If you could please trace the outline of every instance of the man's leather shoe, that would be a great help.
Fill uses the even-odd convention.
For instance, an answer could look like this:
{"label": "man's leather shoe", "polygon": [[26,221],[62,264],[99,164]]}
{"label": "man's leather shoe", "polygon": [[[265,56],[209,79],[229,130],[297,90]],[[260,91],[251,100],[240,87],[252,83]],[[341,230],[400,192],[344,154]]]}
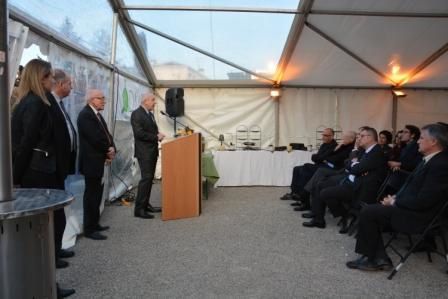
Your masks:
{"label": "man's leather shoe", "polygon": [[292,200],[292,193],[288,193],[284,194],[281,198],[280,196],[280,200]]}
{"label": "man's leather shoe", "polygon": [[302,218],[311,219],[315,217],[315,214],[311,212],[306,212],[308,213],[303,213],[302,216]]}
{"label": "man's leather shoe", "polygon": [[300,202],[297,201],[292,203],[289,205],[296,207],[298,207],[302,205]]}
{"label": "man's leather shoe", "polygon": [[346,265],[348,268],[353,269],[358,269],[360,264],[363,263],[365,263],[367,260],[368,259],[367,256],[361,256],[357,259],[352,261],[347,262]]}
{"label": "man's leather shoe", "polygon": [[392,269],[393,265],[391,260],[388,256],[384,258],[377,258],[372,261],[368,260],[368,259],[359,263],[357,269],[365,271],[380,271],[384,270],[387,271]]}
{"label": "man's leather shoe", "polygon": [[60,251],[59,249],[58,256],[60,258],[70,258],[74,256],[75,255],[74,251],[62,249]]}
{"label": "man's leather shoe", "polygon": [[303,204],[299,206],[294,208],[294,211],[303,211],[310,210],[311,207],[309,205]]}
{"label": "man's leather shoe", "polygon": [[66,261],[62,260],[58,258],[56,260],[56,268],[58,269],[67,268],[69,265],[70,264]]}
{"label": "man's leather shoe", "polygon": [[303,222],[302,225],[305,227],[315,227],[324,229],[326,227],[326,223],[324,222],[316,221],[314,218],[313,220],[307,222]]}
{"label": "man's leather shoe", "polygon": [[147,212],[154,213],[160,213],[162,211],[160,207],[154,207],[150,205],[149,204],[145,211]]}
{"label": "man's leather shoe", "polygon": [[89,238],[93,240],[106,240],[107,238],[108,237],[96,231],[95,232],[83,235],[87,238]]}
{"label": "man's leather shoe", "polygon": [[154,217],[154,216],[146,212],[137,212],[133,214],[135,215],[134,216],[138,218],[149,219],[153,219]]}
{"label": "man's leather shoe", "polygon": [[110,228],[109,226],[105,226],[97,225],[96,227],[96,231],[97,231],[99,232],[108,230]]}
{"label": "man's leather shoe", "polygon": [[348,233],[349,227],[348,222],[348,218],[346,217],[342,217],[341,222],[340,220],[341,225],[341,229],[339,231],[340,234],[344,234]]}
{"label": "man's leather shoe", "polygon": [[58,286],[57,287],[57,297],[58,299],[67,297],[72,295],[76,292],[75,291],[74,289],[63,289]]}

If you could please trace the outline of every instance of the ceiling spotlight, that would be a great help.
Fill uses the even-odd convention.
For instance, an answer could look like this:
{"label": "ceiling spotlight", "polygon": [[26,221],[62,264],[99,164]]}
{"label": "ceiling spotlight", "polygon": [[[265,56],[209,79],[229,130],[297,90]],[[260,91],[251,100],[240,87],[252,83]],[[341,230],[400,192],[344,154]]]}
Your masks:
{"label": "ceiling spotlight", "polygon": [[281,94],[280,90],[280,86],[278,84],[274,84],[272,88],[271,89],[270,93],[271,97],[275,98],[279,98]]}
{"label": "ceiling spotlight", "polygon": [[392,94],[393,92],[394,96],[399,97],[405,97],[406,95],[406,93],[404,91],[400,90],[392,90]]}

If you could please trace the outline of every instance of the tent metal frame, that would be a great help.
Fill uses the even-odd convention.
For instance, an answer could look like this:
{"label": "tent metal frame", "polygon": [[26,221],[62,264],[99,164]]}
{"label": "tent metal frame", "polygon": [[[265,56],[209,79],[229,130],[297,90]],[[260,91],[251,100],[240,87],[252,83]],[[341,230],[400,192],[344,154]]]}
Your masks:
{"label": "tent metal frame", "polygon": [[[285,9],[245,7],[195,6],[178,6],[136,5],[124,5],[123,0],[108,0],[120,4],[115,7],[119,10],[124,11],[138,10],[143,11],[182,11],[215,12],[258,13],[281,14],[293,14],[295,15],[282,53],[279,60],[273,80],[265,77],[230,61],[188,43],[175,38],[148,26],[131,19],[128,14],[124,20],[134,25],[158,35],[188,48],[238,69],[273,83],[286,87],[294,87],[290,84],[282,84],[282,78],[303,31],[303,27],[306,26],[314,32],[322,37],[379,76],[391,82],[391,87],[377,87],[379,86],[365,87],[355,86],[352,88],[363,88],[388,89],[404,84],[404,80],[396,82],[362,58],[309,22],[307,19],[309,15],[365,16],[368,17],[392,17],[415,18],[448,18],[448,13],[424,13],[402,12],[372,11],[332,10],[312,9],[315,0],[307,0],[299,1],[298,9]],[[253,80],[243,80],[239,82],[234,80],[187,80],[183,81],[165,80],[155,80],[155,87],[171,87],[180,85],[188,87],[240,87],[244,86],[265,87],[270,86],[265,82],[259,83],[250,82]],[[438,50],[411,71],[407,80],[410,79],[444,54],[448,49],[446,43],[445,46]],[[326,88],[323,86],[316,85],[308,87],[317,88]],[[346,88],[344,87],[334,87],[337,88]]]}
{"label": "tent metal frame", "polygon": [[[93,60],[99,64],[139,83],[156,88],[180,86],[195,88],[210,88],[214,87],[225,88],[270,88],[274,83],[289,88],[318,88],[391,89],[398,86],[403,89],[428,90],[446,90],[446,87],[433,87],[405,86],[406,81],[395,82],[364,59],[360,57],[312,24],[306,19],[311,15],[328,15],[351,16],[422,18],[448,18],[448,13],[407,13],[380,11],[321,10],[312,10],[314,0],[304,0],[300,1],[297,9],[290,9],[230,7],[178,6],[153,6],[125,5],[124,0],[108,0],[113,12],[118,15],[118,22],[148,81],[118,68],[111,63],[105,62],[103,58],[91,55],[89,50],[64,38],[57,32],[43,25],[31,16],[13,7],[9,8],[11,18],[25,24],[35,33],[60,46]],[[144,24],[137,22],[130,17],[128,10],[150,10],[183,11],[261,13],[280,14],[295,14],[288,37],[278,63],[274,78],[269,78],[186,42],[175,38]],[[337,86],[307,85],[282,83],[282,77],[290,61],[292,55],[300,39],[304,26],[306,26],[376,74],[391,82],[391,86]],[[144,51],[134,26],[137,26],[190,49],[257,77],[261,80],[158,80],[147,55]],[[407,80],[409,80],[442,56],[448,51],[448,43],[445,43],[442,47],[426,58],[410,72]]]}

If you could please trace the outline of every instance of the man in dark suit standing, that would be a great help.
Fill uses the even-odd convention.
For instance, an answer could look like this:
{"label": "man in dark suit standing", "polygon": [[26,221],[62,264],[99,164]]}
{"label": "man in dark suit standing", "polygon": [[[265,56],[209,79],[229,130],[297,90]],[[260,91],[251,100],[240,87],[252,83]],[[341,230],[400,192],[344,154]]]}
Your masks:
{"label": "man in dark suit standing", "polygon": [[422,128],[422,132],[418,143],[420,152],[424,157],[422,161],[409,176],[399,191],[394,195],[385,197],[381,203],[367,206],[361,211],[355,252],[361,255],[358,259],[351,261],[346,264],[348,268],[363,270],[388,270],[392,269],[392,263],[385,250],[381,233],[386,226],[400,232],[415,233],[421,232],[447,200],[448,184],[448,156],[446,152],[448,145],[448,129],[441,124],[430,124]]}
{"label": "man in dark suit standing", "polygon": [[[69,174],[75,174],[77,143],[77,135],[72,122],[65,108],[63,101],[70,93],[72,89],[71,77],[66,74],[63,70],[54,69],[54,83],[52,93],[48,95],[48,99],[51,105],[50,110],[52,115],[53,123],[55,146],[55,151],[58,180],[58,189],[65,190],[65,180]],[[62,240],[66,224],[66,219],[64,209],[59,209],[54,212],[54,219],[55,227],[54,231],[55,237],[56,268],[64,268],[68,266],[67,262],[59,259],[62,258],[68,258],[74,256],[74,251],[62,250]]]}
{"label": "man in dark suit standing", "polygon": [[137,195],[135,203],[134,216],[139,218],[150,219],[155,217],[147,212],[159,212],[162,210],[156,207],[152,207],[149,202],[158,156],[158,144],[165,136],[163,133],[159,132],[153,113],[156,102],[155,96],[150,93],[146,93],[143,97],[140,107],[133,111],[131,115],[131,123],[134,135],[135,145],[135,156],[138,160],[141,173],[141,179],[139,182]]}
{"label": "man in dark suit standing", "polygon": [[87,105],[80,111],[77,121],[80,145],[80,154],[79,159],[80,171],[85,177],[85,190],[83,199],[84,217],[84,236],[96,240],[104,240],[108,238],[99,232],[109,229],[109,226],[103,226],[99,225],[100,209],[104,185],[102,181],[104,173],[104,166],[111,163],[115,156],[115,147],[112,135],[109,133],[106,122],[99,112],[104,110],[105,102],[105,98],[102,90],[92,89],[87,91]]}

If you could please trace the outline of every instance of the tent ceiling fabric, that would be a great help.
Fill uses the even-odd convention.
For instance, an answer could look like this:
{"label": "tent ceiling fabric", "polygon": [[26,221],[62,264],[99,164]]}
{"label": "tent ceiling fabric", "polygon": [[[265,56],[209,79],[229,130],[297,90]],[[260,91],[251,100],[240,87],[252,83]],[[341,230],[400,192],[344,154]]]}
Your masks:
{"label": "tent ceiling fabric", "polygon": [[303,85],[336,86],[382,86],[386,87],[392,84],[389,82],[382,82],[383,78],[371,71],[344,52],[306,27],[303,30],[301,37],[283,77],[285,84]]}
{"label": "tent ceiling fabric", "polygon": [[[109,58],[113,12],[117,13],[124,33],[138,59],[125,60],[121,57],[119,62],[130,72],[139,77],[144,73],[146,79],[156,87],[169,86],[183,82],[187,86],[236,86],[270,86],[276,83],[287,86],[334,87],[364,87],[389,89],[395,83],[403,83],[402,87],[425,88],[448,88],[446,83],[448,40],[446,32],[448,25],[448,0],[283,0],[279,1],[207,0],[172,1],[158,0],[107,0],[95,1],[95,9],[81,1],[61,0],[50,4],[43,0],[9,0],[15,16],[20,15],[22,19],[35,18],[50,32],[55,31],[65,39],[80,46],[87,55],[95,56],[105,64],[110,64]],[[137,22],[147,26],[144,34],[136,35],[133,30]],[[156,38],[150,38],[149,27],[162,33]],[[306,21],[304,30],[298,30],[304,22],[292,22],[298,17]],[[181,8],[200,9],[199,11],[186,11]],[[225,11],[206,11],[223,7]],[[75,13],[89,11],[88,15]],[[140,26],[137,32],[142,32],[144,27]],[[167,74],[174,69],[176,75]],[[395,77],[391,82],[387,77]],[[43,6],[48,10],[39,10]]]}
{"label": "tent ceiling fabric", "polygon": [[[401,80],[402,76],[406,74],[444,45],[447,41],[445,39],[448,26],[448,19],[404,18],[378,17],[352,16],[333,16],[313,15],[309,17],[309,22],[333,38],[379,70],[390,77],[397,82]],[[400,69],[398,73],[394,75],[390,72],[393,65],[399,65]]]}
{"label": "tent ceiling fabric", "polygon": [[410,83],[406,84],[410,87],[417,86],[423,86],[436,88],[441,86],[448,87],[448,53],[446,53],[438,59],[437,62],[430,65],[414,77]]}
{"label": "tent ceiling fabric", "polygon": [[[446,59],[436,59],[426,67],[432,72],[423,70],[414,77],[408,80],[410,74],[448,42],[445,34],[448,23],[448,1],[440,0],[419,1],[415,0],[392,1],[386,0],[373,1],[368,0],[314,0],[307,21],[311,25],[306,25],[299,37],[296,44],[288,45],[293,53],[288,63],[276,72],[281,72],[282,84],[289,86],[307,86],[320,87],[327,86],[388,88],[403,82],[413,87],[446,88],[445,79],[441,79],[446,69]],[[256,73],[271,61],[282,61],[278,56],[279,44],[284,43],[287,29],[283,26],[277,24],[275,15],[263,13],[188,11],[157,11],[157,5],[167,7],[163,1],[152,1],[126,0],[125,5],[146,5],[156,11],[129,11],[132,18],[209,52],[242,67],[242,71],[228,72],[225,67],[217,72],[217,68],[213,65],[213,74],[208,70],[209,75],[192,80],[208,87],[227,79],[228,84],[239,81],[237,85],[253,84],[256,80],[243,71],[247,68]],[[297,8],[299,3],[294,1],[282,1],[275,4],[262,1],[256,4],[239,1],[209,2],[201,0],[169,2],[169,9],[190,7],[203,9],[221,7],[226,8],[283,9],[297,9],[297,13],[302,13],[302,9]],[[164,86],[169,86],[171,79],[191,81],[193,78],[174,78],[158,76],[157,80],[164,80]],[[262,24],[256,20],[264,18],[264,26],[257,31],[252,28],[253,24]],[[286,23],[290,23],[294,14],[278,14],[279,18],[289,18]],[[151,55],[151,45],[148,45],[149,60],[157,60],[159,54]],[[277,50],[265,51],[263,55],[256,51],[269,49],[269,44],[274,44]],[[376,16],[354,15],[359,14],[374,13],[379,14],[383,13],[388,16]],[[179,65],[188,65],[187,60],[178,59]],[[392,16],[399,14],[420,14],[415,16]],[[322,37],[313,27],[324,33],[328,38]],[[210,67],[210,63],[204,67],[198,69],[206,69]],[[428,14],[437,14],[439,17],[432,17]],[[232,23],[226,22],[231,15]],[[441,55],[447,50],[442,48]],[[288,32],[292,32],[295,28],[290,28]],[[171,22],[163,23],[168,18]],[[211,22],[212,17],[217,20]],[[215,26],[215,32],[211,32]]]}
{"label": "tent ceiling fabric", "polygon": [[389,0],[337,0],[315,0],[313,6],[313,10],[326,10],[349,11],[361,11],[384,12],[395,12],[418,13],[448,13],[448,6],[446,0],[400,0],[402,1],[396,0],[393,1]]}

